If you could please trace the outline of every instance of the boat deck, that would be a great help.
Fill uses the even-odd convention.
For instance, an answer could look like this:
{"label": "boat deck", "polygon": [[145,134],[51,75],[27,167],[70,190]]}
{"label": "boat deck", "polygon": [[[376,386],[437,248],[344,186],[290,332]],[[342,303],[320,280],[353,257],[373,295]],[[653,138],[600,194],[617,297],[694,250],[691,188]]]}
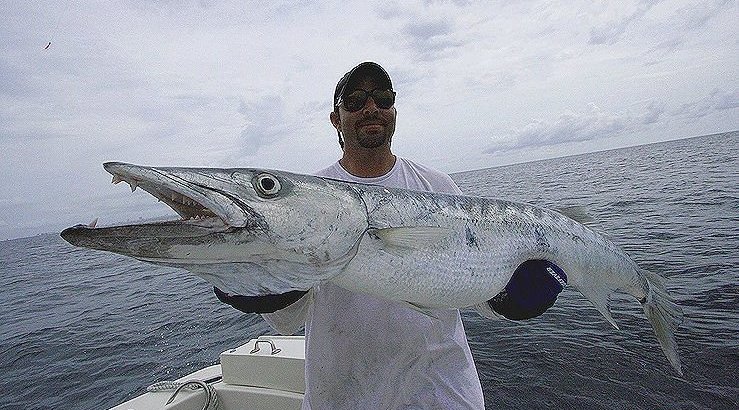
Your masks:
{"label": "boat deck", "polygon": [[[210,366],[179,378],[174,382],[183,383],[193,380],[205,382],[216,391],[219,410],[253,409],[274,410],[301,409],[304,390],[304,336],[260,336],[235,349],[228,350],[220,355],[221,364]],[[114,407],[110,410],[145,410],[162,409],[173,410],[202,410],[208,398],[208,394],[202,388],[196,390],[182,389],[170,404],[166,404],[173,394],[174,390],[148,392],[131,400]]]}

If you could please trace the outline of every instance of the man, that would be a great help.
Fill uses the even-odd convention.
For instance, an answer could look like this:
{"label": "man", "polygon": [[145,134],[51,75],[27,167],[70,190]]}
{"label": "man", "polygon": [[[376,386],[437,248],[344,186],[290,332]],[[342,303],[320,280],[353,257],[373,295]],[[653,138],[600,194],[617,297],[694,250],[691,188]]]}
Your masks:
{"label": "man", "polygon": [[[260,313],[271,326],[282,333],[292,334],[305,324],[306,344],[306,389],[303,409],[484,409],[482,389],[466,338],[459,311],[455,309],[437,310],[432,318],[394,302],[348,291],[326,282],[306,292],[296,291],[281,295],[253,298],[227,295],[216,289],[219,299],[241,310]],[[345,74],[337,84],[334,95],[334,109],[329,118],[337,131],[343,155],[339,161],[320,171],[316,175],[342,180],[402,188],[458,194],[462,193],[449,176],[392,154],[391,144],[396,122],[395,94],[390,77],[384,69],[376,63],[364,62]]]}

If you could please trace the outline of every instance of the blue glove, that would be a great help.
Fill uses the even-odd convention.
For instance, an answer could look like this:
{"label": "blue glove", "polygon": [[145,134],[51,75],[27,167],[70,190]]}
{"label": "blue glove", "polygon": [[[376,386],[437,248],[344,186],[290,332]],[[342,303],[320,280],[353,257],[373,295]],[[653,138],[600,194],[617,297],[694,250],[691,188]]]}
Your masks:
{"label": "blue glove", "polygon": [[511,320],[524,320],[539,316],[554,304],[558,295],[567,283],[567,276],[559,267],[546,260],[529,260],[519,266],[506,286],[501,292],[488,302],[489,306],[497,313]]}

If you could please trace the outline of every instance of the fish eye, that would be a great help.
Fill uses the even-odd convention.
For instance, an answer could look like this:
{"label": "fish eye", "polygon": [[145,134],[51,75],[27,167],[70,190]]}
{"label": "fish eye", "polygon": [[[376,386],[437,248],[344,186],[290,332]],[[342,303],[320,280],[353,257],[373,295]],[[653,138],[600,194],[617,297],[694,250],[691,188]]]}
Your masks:
{"label": "fish eye", "polygon": [[267,198],[276,196],[279,192],[281,188],[281,185],[278,179],[272,175],[265,173],[263,173],[258,175],[254,178],[253,183],[255,189],[259,195]]}

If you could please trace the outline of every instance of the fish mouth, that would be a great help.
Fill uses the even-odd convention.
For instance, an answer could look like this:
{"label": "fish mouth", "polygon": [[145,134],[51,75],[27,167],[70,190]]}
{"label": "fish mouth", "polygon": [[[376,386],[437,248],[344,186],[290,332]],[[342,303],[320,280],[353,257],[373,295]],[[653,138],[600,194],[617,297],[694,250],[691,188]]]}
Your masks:
{"label": "fish mouth", "polygon": [[105,162],[102,167],[112,175],[112,183],[117,184],[121,182],[129,183],[132,192],[139,188],[147,192],[171,208],[181,217],[180,222],[193,222],[202,221],[204,225],[241,226],[226,210],[223,203],[215,198],[218,194],[215,190],[203,185],[199,185],[167,172],[156,168],[139,166],[117,162]]}
{"label": "fish mouth", "polygon": [[[126,236],[163,234],[156,229],[166,228],[171,235],[199,236],[205,233],[224,232],[234,228],[247,227],[260,217],[241,201],[224,189],[220,189],[207,183],[212,181],[213,177],[193,168],[161,168],[141,166],[119,162],[105,162],[102,167],[112,175],[112,184],[128,183],[133,192],[140,188],[167,205],[179,215],[180,219],[170,220],[160,220],[136,224],[129,224],[107,227],[96,227],[96,221],[88,225],[77,225],[62,232],[65,239],[75,234],[92,235],[118,235]],[[172,229],[181,227],[176,233]]]}
{"label": "fish mouth", "polygon": [[164,203],[176,212],[181,218],[172,220],[159,220],[143,223],[101,227],[96,227],[96,221],[88,225],[77,225],[61,231],[61,237],[73,245],[112,251],[131,255],[130,248],[134,243],[139,250],[146,248],[159,248],[166,244],[178,244],[197,243],[207,236],[228,232],[236,228],[254,225],[250,221],[256,214],[241,203],[236,203],[237,199],[226,191],[206,184],[207,176],[194,169],[185,169],[190,174],[178,173],[176,169],[148,167],[118,162],[108,162],[103,164],[105,170],[113,175],[112,184],[125,182],[130,185],[132,192],[140,188]]}

